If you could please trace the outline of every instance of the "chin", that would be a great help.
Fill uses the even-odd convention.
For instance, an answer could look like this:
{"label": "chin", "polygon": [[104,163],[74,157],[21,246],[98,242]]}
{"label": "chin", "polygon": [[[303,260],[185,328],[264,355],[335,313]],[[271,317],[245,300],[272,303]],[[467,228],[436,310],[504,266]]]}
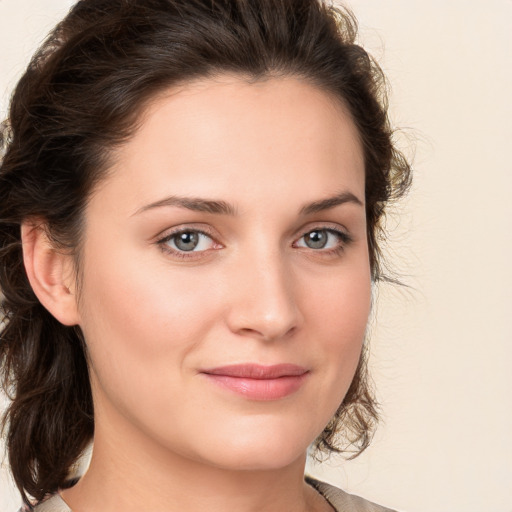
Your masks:
{"label": "chin", "polygon": [[240,432],[231,435],[209,440],[204,439],[205,443],[202,447],[202,459],[209,459],[210,463],[220,468],[229,470],[252,471],[277,470],[291,465],[301,458],[305,459],[308,447],[312,441],[311,436],[298,436],[290,435],[289,431],[273,431],[265,435],[260,431],[253,430],[252,434]]}

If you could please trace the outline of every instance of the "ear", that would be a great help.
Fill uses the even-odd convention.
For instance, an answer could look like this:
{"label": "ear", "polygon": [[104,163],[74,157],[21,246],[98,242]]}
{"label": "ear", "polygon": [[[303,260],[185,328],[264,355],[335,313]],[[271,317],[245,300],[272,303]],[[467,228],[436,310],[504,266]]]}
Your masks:
{"label": "ear", "polygon": [[24,263],[28,279],[34,292],[43,306],[59,321],[64,325],[71,326],[79,324],[79,316],[76,297],[76,285],[74,275],[73,256],[53,246],[48,237],[45,223],[31,220],[22,222],[21,229],[21,235]]}

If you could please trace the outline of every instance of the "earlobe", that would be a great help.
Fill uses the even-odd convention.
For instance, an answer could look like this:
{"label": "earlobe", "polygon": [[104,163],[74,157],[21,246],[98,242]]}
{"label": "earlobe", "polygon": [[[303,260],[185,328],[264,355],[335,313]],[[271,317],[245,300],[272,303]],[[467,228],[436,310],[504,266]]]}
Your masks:
{"label": "earlobe", "polygon": [[23,222],[21,228],[21,235],[24,264],[28,279],[34,292],[43,306],[59,321],[65,325],[71,326],[79,324],[79,317],[75,292],[76,288],[74,281],[73,264],[72,256],[54,247],[48,237],[44,222],[37,222],[32,220]]}

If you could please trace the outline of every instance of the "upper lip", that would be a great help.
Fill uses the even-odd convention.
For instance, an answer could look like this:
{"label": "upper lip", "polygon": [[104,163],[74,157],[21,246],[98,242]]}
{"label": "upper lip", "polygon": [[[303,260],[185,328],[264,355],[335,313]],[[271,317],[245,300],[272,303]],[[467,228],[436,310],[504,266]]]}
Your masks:
{"label": "upper lip", "polygon": [[237,378],[266,379],[273,379],[288,376],[299,376],[309,372],[305,367],[293,364],[288,364],[264,365],[249,363],[229,365],[201,370],[201,373],[226,376]]}

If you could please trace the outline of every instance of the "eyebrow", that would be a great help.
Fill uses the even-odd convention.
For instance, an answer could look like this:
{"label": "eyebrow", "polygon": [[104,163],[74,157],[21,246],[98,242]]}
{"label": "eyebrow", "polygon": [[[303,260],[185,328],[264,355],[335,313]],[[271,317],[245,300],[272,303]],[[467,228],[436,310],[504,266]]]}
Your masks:
{"label": "eyebrow", "polygon": [[212,200],[200,198],[190,197],[171,196],[155,202],[142,207],[134,214],[138,214],[154,208],[175,206],[195,211],[215,214],[232,215],[236,215],[236,209],[230,204],[221,200]]}
{"label": "eyebrow", "polygon": [[337,206],[347,203],[352,203],[363,207],[363,202],[352,193],[350,192],[342,192],[337,195],[313,202],[303,206],[300,211],[300,215],[307,215],[331,209]]}
{"label": "eyebrow", "polygon": [[[237,212],[236,208],[228,202],[221,200],[215,200],[193,197],[171,196],[144,206],[135,212],[134,216],[152,209],[163,207],[170,207],[174,206],[183,208],[194,211],[216,214],[235,216]],[[301,207],[299,211],[299,215],[308,215],[331,209],[337,206],[347,203],[351,203],[363,206],[363,202],[350,192],[342,192],[337,195],[309,203]]]}

